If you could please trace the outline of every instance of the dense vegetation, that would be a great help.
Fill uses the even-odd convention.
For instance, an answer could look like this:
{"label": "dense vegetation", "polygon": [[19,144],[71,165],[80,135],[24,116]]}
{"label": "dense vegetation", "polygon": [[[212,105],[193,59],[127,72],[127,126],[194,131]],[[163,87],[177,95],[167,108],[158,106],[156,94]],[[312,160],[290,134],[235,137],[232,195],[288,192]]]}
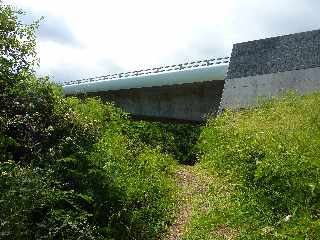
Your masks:
{"label": "dense vegetation", "polygon": [[161,151],[165,153],[170,154],[180,163],[184,164],[191,165],[195,164],[196,160],[196,144],[200,134],[201,130],[201,125],[191,124],[173,123],[155,122],[137,121],[131,123],[128,130],[129,137],[136,137],[148,145],[156,147],[160,147]]}
{"label": "dense vegetation", "polygon": [[[169,152],[171,147],[177,148],[169,131],[163,132],[159,139],[152,139],[159,132],[160,125],[152,129],[151,125],[143,122],[134,122],[124,113],[110,104],[102,103],[97,99],[80,100],[76,98],[64,98],[61,89],[45,78],[36,78],[33,69],[37,62],[35,50],[35,31],[38,24],[24,25],[19,21],[20,13],[0,3],[0,42],[1,46],[0,101],[0,238],[13,239],[152,239],[161,234],[173,218],[175,203],[175,185],[172,180],[171,173],[176,164]],[[164,140],[170,136],[171,145],[165,145]]]}
{"label": "dense vegetation", "polygon": [[203,206],[195,206],[196,211],[189,226],[189,234],[186,239],[247,239],[320,239],[320,92],[303,97],[290,93],[282,99],[269,102],[257,108],[235,112],[228,111],[216,119],[211,119],[203,130],[198,144],[200,159],[198,170],[210,175],[212,179],[207,193],[202,197],[206,199],[206,206],[203,212]]}

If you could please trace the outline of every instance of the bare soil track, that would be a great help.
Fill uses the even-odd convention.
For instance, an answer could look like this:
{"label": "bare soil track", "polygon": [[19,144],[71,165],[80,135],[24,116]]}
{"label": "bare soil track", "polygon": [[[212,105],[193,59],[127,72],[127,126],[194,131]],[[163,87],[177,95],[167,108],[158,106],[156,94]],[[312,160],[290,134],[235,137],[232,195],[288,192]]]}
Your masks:
{"label": "bare soil track", "polygon": [[203,185],[197,176],[193,172],[192,166],[182,166],[176,173],[177,182],[181,189],[181,196],[178,203],[179,212],[174,222],[169,229],[168,233],[165,239],[170,240],[176,240],[181,239],[184,233],[186,225],[191,217],[192,209],[192,197],[198,193],[203,192]]}

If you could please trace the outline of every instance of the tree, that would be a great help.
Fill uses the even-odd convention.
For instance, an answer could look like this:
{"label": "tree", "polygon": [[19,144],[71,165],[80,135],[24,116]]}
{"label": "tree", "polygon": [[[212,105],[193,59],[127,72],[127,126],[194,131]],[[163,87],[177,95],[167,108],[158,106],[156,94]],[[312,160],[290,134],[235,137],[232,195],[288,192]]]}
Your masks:
{"label": "tree", "polygon": [[2,84],[3,84],[5,78],[12,78],[20,74],[33,73],[33,68],[37,62],[36,53],[36,30],[38,26],[39,20],[29,25],[23,24],[19,18],[23,13],[21,10],[15,10],[12,6],[4,5],[2,1],[0,1],[0,73]]}
{"label": "tree", "polygon": [[[36,50],[36,30],[39,22],[28,25],[23,24],[19,19],[23,13],[10,6],[5,5],[0,1],[0,148],[0,238],[15,239],[98,239],[91,237],[96,227],[89,224],[95,204],[86,193],[101,192],[102,200],[107,198],[109,190],[109,176],[104,176],[102,171],[87,161],[83,152],[94,144],[99,130],[97,121],[89,120],[81,114],[74,111],[71,106],[61,93],[60,88],[46,78],[36,78],[34,68],[37,63]],[[89,188],[101,179],[106,183],[93,189]],[[93,169],[94,174],[89,173],[89,169]]]}
{"label": "tree", "polygon": [[23,13],[21,10],[15,10],[12,6],[6,5],[0,0],[0,103],[0,161],[7,159],[11,159],[28,163],[34,155],[44,145],[39,143],[45,143],[49,136],[45,130],[54,120],[52,114],[57,98],[61,96],[55,91],[57,87],[46,79],[38,79],[35,75],[34,68],[38,62],[36,51],[36,32],[40,20],[36,21],[29,25],[23,23],[20,19]]}

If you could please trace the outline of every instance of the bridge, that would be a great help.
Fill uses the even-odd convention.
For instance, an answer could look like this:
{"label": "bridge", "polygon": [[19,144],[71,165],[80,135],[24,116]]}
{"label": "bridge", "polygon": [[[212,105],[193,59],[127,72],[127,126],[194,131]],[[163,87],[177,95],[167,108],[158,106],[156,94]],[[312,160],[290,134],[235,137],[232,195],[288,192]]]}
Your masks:
{"label": "bridge", "polygon": [[63,86],[65,95],[74,95],[85,94],[89,96],[99,96],[104,100],[113,102],[118,106],[138,118],[172,119],[182,121],[203,121],[206,115],[216,115],[218,111],[227,108],[235,109],[256,106],[258,97],[268,98],[279,95],[292,89],[302,94],[320,90],[320,30],[293,34],[236,44],[233,47],[231,58],[227,57],[197,61],[136,71],[115,74],[73,81],[67,83]]}
{"label": "bridge", "polygon": [[223,57],[166,66],[152,68],[128,72],[113,74],[68,82],[63,86],[65,95],[74,95],[85,94],[89,96],[100,96],[103,100],[114,102],[117,106],[130,113],[137,118],[145,118],[166,119],[182,121],[202,121],[206,114],[216,114],[219,108],[224,85],[224,81],[229,65],[229,57]]}

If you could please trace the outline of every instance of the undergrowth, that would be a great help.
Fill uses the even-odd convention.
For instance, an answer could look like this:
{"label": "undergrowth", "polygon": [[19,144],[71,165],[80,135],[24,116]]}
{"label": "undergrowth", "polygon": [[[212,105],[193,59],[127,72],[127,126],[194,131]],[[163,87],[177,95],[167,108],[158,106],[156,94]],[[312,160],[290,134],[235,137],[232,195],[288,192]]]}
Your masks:
{"label": "undergrowth", "polygon": [[144,143],[156,147],[160,147],[161,151],[171,155],[175,159],[181,164],[192,165],[197,161],[196,154],[196,144],[201,132],[201,124],[173,123],[139,121],[135,121],[128,125],[127,134],[132,138],[137,138]]}
{"label": "undergrowth", "polygon": [[[27,89],[34,94],[25,93],[26,97],[21,101],[24,90],[20,89],[15,98],[17,109],[12,109],[10,105],[3,109],[0,137],[1,144],[0,153],[0,223],[1,238],[23,239],[152,239],[161,234],[172,220],[175,206],[174,193],[176,188],[171,176],[176,163],[171,155],[162,152],[160,144],[151,146],[145,143],[137,137],[132,137],[127,134],[128,127],[133,124],[126,114],[110,104],[104,104],[95,98],[82,101],[76,98],[64,98],[54,85],[35,79]],[[44,87],[44,95],[38,94],[34,89]],[[29,110],[30,104],[35,106]]]}

